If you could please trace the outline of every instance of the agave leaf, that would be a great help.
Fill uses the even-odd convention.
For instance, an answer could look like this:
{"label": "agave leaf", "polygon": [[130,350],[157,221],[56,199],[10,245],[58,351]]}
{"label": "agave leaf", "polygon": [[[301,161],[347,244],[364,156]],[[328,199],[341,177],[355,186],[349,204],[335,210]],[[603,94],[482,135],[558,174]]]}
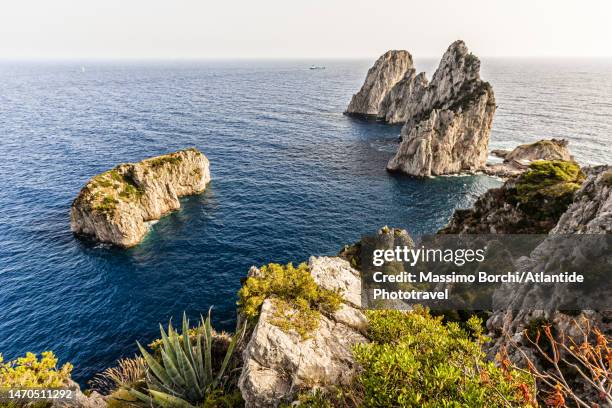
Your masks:
{"label": "agave leaf", "polygon": [[145,403],[149,406],[153,406],[153,401],[151,397],[135,389],[130,387],[126,387],[125,390],[131,395],[139,400],[144,402]]}
{"label": "agave leaf", "polygon": [[209,308],[208,315],[204,323],[205,345],[204,355],[205,359],[205,369],[207,376],[208,381],[212,381],[213,377],[212,368],[212,356],[211,352],[212,344],[212,338],[211,315],[211,308]]}
{"label": "agave leaf", "polygon": [[189,332],[189,321],[186,316],[186,314],[184,311],[183,318],[183,348],[190,364],[193,367],[195,363],[192,348],[190,341]]}
{"label": "agave leaf", "polygon": [[198,381],[197,376],[194,368],[188,358],[186,354],[182,349],[177,352],[179,361],[181,362],[180,366],[184,367],[184,371],[182,375],[185,380],[186,388],[187,393],[193,394],[193,399],[198,399],[204,396],[204,392]]}
{"label": "agave leaf", "polygon": [[[176,367],[177,363],[176,354],[175,354],[168,336],[164,330],[163,326],[160,323],[160,329],[162,341],[163,349],[165,350],[169,358],[170,358]],[[168,327],[168,331],[171,337],[173,331],[171,323],[169,323]]]}
{"label": "agave leaf", "polygon": [[177,368],[171,360],[169,356],[167,355],[166,351],[162,349],[161,352],[162,360],[164,364],[164,367],[168,375],[172,380],[175,385],[182,387],[186,386],[186,382]]}
{"label": "agave leaf", "polygon": [[172,387],[172,381],[162,366],[137,342],[137,344],[148,366],[156,377],[165,385],[168,387]]}
{"label": "agave leaf", "polygon": [[153,390],[149,390],[149,394],[150,393],[155,403],[156,403],[163,408],[196,408],[185,400],[175,396],[165,393]]}
{"label": "agave leaf", "polygon": [[197,339],[196,343],[195,356],[194,358],[195,362],[196,372],[200,381],[200,384],[206,384],[207,382],[206,375],[203,362],[202,348],[202,344],[201,340],[202,336],[202,327],[198,325],[197,334]]}
{"label": "agave leaf", "polygon": [[198,381],[195,370],[193,356],[191,350],[191,345],[188,336],[188,321],[184,313],[183,320],[183,330],[182,334],[183,340],[182,344],[177,340],[175,343],[179,346],[175,349],[182,377],[185,381],[187,393],[193,394],[194,399],[200,399],[203,395],[203,391]]}
{"label": "agave leaf", "polygon": [[183,393],[182,392],[182,388],[181,390],[177,385],[172,385],[171,387],[167,386],[159,381],[159,380],[153,377],[147,384],[147,389],[152,390],[168,393],[172,395],[179,394]]}
{"label": "agave leaf", "polygon": [[227,350],[223,361],[221,367],[220,367],[215,380],[212,384],[212,389],[216,389],[221,381],[224,375],[226,369],[233,354],[236,345],[239,339],[241,339],[246,329],[246,323],[241,330],[236,332],[232,338]]}
{"label": "agave leaf", "polygon": [[182,350],[181,346],[181,342],[179,338],[178,334],[174,336],[169,338],[173,349],[176,354],[176,360],[177,362],[176,367],[179,371],[179,372],[183,373],[184,369],[182,360],[179,358],[179,354]]}

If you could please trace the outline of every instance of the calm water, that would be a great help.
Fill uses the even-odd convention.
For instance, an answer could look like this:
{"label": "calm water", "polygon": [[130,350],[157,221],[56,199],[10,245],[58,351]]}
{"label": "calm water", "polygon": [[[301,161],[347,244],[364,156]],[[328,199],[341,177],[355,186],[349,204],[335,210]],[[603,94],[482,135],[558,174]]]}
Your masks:
{"label": "calm water", "polygon": [[[499,182],[486,177],[456,177],[419,180],[386,174],[384,166],[395,148],[400,128],[353,120],[340,114],[361,83],[371,61],[280,61],[272,62],[128,63],[0,63],[0,349],[9,359],[28,351],[55,350],[62,359],[75,363],[75,378],[83,382],[118,358],[135,353],[135,340],[147,342],[157,336],[157,323],[179,318],[184,309],[193,317],[213,306],[216,327],[233,330],[235,295],[241,278],[252,264],[306,260],[310,254],[334,254],[344,245],[385,224],[404,227],[415,235],[432,232],[444,225],[455,208],[468,206],[478,194]],[[491,148],[507,147],[545,137],[566,137],[578,160],[586,164],[612,162],[612,65],[611,61],[484,60],[484,76],[493,83],[499,106],[492,136]],[[92,176],[124,161],[133,161],[191,146],[197,147],[210,157],[213,181],[204,194],[182,200],[182,209],[159,221],[142,244],[128,251],[89,245],[75,239],[69,230],[69,205],[84,183]],[[436,61],[417,61],[422,69],[431,72]],[[311,71],[306,68],[313,63],[327,65],[327,70]]]}

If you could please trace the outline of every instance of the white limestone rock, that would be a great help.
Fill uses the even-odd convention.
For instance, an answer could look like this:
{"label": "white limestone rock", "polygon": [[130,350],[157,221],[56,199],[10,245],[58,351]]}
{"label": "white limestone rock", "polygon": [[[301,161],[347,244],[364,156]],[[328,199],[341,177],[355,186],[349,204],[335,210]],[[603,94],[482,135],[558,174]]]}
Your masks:
{"label": "white limestone rock", "polygon": [[148,222],[157,220],[164,215],[180,207],[179,197],[200,193],[205,190],[207,184],[211,179],[208,158],[196,149],[187,149],[173,153],[144,160],[137,163],[123,163],[111,170],[98,175],[89,180],[72,204],[71,211],[71,229],[74,233],[91,237],[98,241],[109,243],[123,247],[130,247],[139,243],[148,231]]}
{"label": "white limestone rock", "polygon": [[300,391],[316,388],[324,388],[349,384],[355,373],[356,365],[352,355],[352,348],[356,343],[368,342],[363,333],[368,325],[365,316],[355,305],[360,304],[361,284],[358,272],[352,269],[347,261],[333,257],[311,257],[309,261],[310,270],[318,284],[330,290],[341,289],[347,301],[331,316],[321,315],[318,328],[306,338],[291,330],[286,331],[273,324],[278,305],[273,297],[264,301],[258,321],[248,342],[243,351],[243,367],[238,384],[247,407],[277,407],[280,403],[290,403]]}
{"label": "white limestone rock", "polygon": [[587,180],[583,184],[577,192],[573,202],[568,209],[561,217],[558,223],[550,234],[608,234],[612,233],[612,166],[606,165],[583,169],[587,176]]}
{"label": "white limestone rock", "polygon": [[396,84],[387,94],[381,105],[379,115],[379,119],[383,120],[391,124],[403,124],[410,118],[411,112],[415,111],[418,105],[427,92],[428,80],[425,73],[420,73],[416,76],[416,70],[412,69],[406,73],[403,79]]}
{"label": "white limestone rock", "polygon": [[386,116],[381,110],[381,106],[386,96],[392,88],[410,72],[414,73],[412,56],[406,50],[391,50],[383,54],[368,71],[365,81],[358,93],[354,94],[349,104],[345,113],[352,115],[362,116],[375,118]]}
{"label": "white limestone rock", "polygon": [[406,104],[407,110],[404,114],[406,121],[401,133],[401,142],[396,155],[388,162],[387,169],[421,177],[477,171],[483,169],[486,163],[490,131],[496,107],[493,90],[490,84],[480,79],[480,60],[469,52],[463,41],[455,41],[446,51],[430,83],[424,91],[419,90],[419,94],[411,93]]}

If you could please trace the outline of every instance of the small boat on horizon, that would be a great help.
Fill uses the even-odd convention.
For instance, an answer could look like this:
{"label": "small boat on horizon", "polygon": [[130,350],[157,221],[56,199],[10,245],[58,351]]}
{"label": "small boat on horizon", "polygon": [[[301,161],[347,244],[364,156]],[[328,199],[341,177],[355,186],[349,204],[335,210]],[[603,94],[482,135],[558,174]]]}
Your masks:
{"label": "small boat on horizon", "polygon": [[311,65],[309,69],[312,70],[323,70],[327,68],[324,66],[319,66]]}

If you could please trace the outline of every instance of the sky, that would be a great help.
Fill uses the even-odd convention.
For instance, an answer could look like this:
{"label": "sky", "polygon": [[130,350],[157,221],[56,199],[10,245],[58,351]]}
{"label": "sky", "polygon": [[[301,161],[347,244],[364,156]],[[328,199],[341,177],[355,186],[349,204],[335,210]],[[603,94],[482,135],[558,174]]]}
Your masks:
{"label": "sky", "polygon": [[370,0],[220,0],[3,0],[0,4],[0,59],[40,58],[47,59],[127,58],[131,59],[162,58],[183,59],[250,58],[371,58],[391,49],[407,49],[417,57],[438,57],[455,39],[463,39],[471,50],[479,56],[534,56],[539,57],[562,56],[612,56],[612,25],[609,21],[612,15],[612,0],[573,1],[569,0],[461,0],[450,1]]}

